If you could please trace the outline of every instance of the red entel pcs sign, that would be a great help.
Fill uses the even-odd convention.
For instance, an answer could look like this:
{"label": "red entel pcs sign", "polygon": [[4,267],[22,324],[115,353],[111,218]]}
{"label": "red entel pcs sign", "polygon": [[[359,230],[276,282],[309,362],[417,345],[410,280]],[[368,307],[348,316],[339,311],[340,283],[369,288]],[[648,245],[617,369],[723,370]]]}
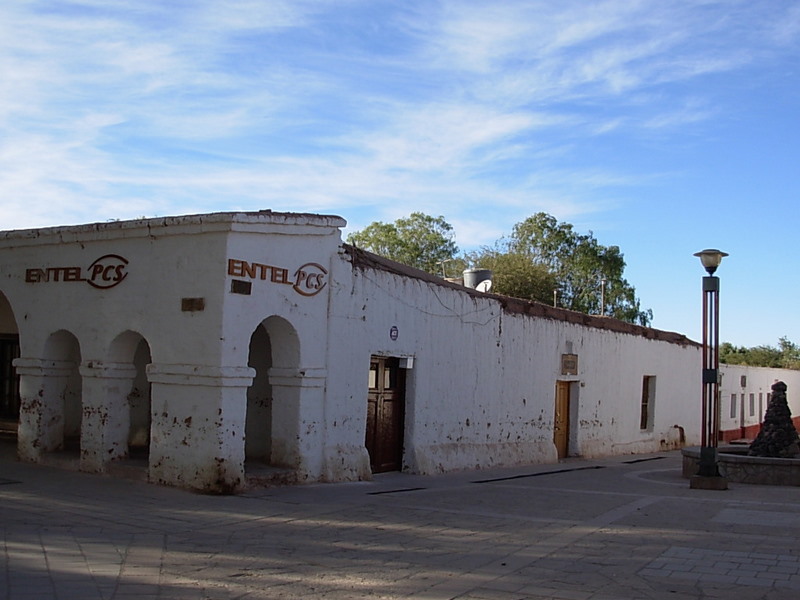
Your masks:
{"label": "red entel pcs sign", "polygon": [[227,272],[229,276],[241,278],[247,280],[257,280],[268,281],[272,283],[289,285],[299,294],[307,297],[314,296],[326,287],[328,271],[318,263],[307,263],[297,268],[293,273],[288,269],[265,264],[237,259],[228,259],[228,267]]}
{"label": "red entel pcs sign", "polygon": [[[57,282],[84,282],[98,289],[112,288],[122,282],[128,275],[127,269],[129,261],[118,254],[107,254],[97,259],[87,267],[72,266],[29,268],[25,272],[25,282],[30,283]],[[308,297],[316,295],[326,287],[328,271],[317,263],[307,263],[297,268],[293,273],[288,269],[260,263],[229,258],[227,266],[227,275],[252,280],[262,280],[291,286],[298,294]]]}
{"label": "red entel pcs sign", "polygon": [[57,282],[84,282],[98,289],[112,288],[122,282],[127,276],[128,259],[115,254],[107,254],[97,259],[86,268],[78,266],[35,268],[25,269],[25,282],[30,283]]}

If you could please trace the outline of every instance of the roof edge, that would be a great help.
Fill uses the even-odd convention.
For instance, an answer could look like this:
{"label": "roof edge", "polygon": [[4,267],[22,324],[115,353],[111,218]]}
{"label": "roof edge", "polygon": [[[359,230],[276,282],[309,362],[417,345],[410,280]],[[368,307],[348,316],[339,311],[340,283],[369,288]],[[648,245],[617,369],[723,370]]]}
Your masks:
{"label": "roof edge", "polygon": [[59,243],[97,237],[105,238],[114,237],[136,237],[140,235],[163,235],[173,232],[177,233],[187,228],[201,228],[202,232],[232,230],[238,227],[253,228],[269,225],[315,227],[340,229],[348,224],[344,218],[334,215],[323,215],[308,213],[276,212],[269,209],[259,211],[235,211],[147,218],[50,227],[0,231],[0,244],[39,243]]}
{"label": "roof edge", "polygon": [[443,279],[434,275],[380,256],[348,244],[343,244],[344,252],[348,254],[354,267],[380,270],[424,281],[432,284],[457,290],[472,296],[496,300],[506,313],[532,316],[585,326],[591,328],[632,335],[644,338],[671,343],[683,346],[693,346],[700,347],[699,343],[691,340],[683,334],[641,326],[604,316],[590,315],[534,301],[516,298],[493,293],[481,292]]}

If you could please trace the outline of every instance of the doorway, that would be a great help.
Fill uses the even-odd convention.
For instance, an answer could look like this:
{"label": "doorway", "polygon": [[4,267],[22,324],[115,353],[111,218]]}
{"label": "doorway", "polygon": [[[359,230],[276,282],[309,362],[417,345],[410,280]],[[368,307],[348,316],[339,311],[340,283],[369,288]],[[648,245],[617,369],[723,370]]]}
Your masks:
{"label": "doorway", "polygon": [[556,381],[554,421],[554,442],[557,452],[558,459],[567,458],[569,451],[569,439],[570,435],[569,426],[570,404],[570,390],[571,382],[567,381]]}
{"label": "doorway", "polygon": [[372,472],[377,473],[402,470],[405,402],[405,370],[400,368],[400,362],[398,358],[372,356],[370,360],[366,434],[365,444],[369,454]]}
{"label": "doorway", "polygon": [[250,340],[248,365],[256,370],[256,374],[251,385],[247,391],[247,402],[245,426],[245,459],[247,468],[259,464],[270,464],[271,457],[272,429],[272,391],[268,374],[272,366],[272,351],[269,335],[264,325],[260,324],[253,333]]}
{"label": "doorway", "polygon": [[295,470],[305,464],[307,448],[305,436],[309,434],[300,430],[302,393],[308,391],[312,384],[308,372],[314,369],[299,367],[301,354],[299,336],[290,322],[281,317],[272,315],[261,322],[252,332],[249,343],[248,364],[256,372],[246,396],[245,435],[244,443],[245,469],[247,477],[260,478],[264,476],[264,466]]}
{"label": "doorway", "polygon": [[19,339],[17,335],[0,334],[0,420],[7,420],[16,424],[19,418],[20,403],[19,392],[19,379],[13,366],[13,360],[20,356]]}
{"label": "doorway", "polygon": [[0,438],[16,441],[20,410],[19,378],[13,365],[13,361],[20,356],[20,344],[18,330],[12,308],[5,295],[0,290]]}
{"label": "doorway", "polygon": [[146,366],[152,362],[149,344],[144,338],[140,338],[136,346],[133,361],[136,371],[128,398],[128,406],[130,415],[128,439],[128,455],[132,458],[149,459],[152,421],[151,386],[147,379]]}
{"label": "doorway", "polygon": [[65,330],[59,330],[49,336],[45,344],[43,358],[47,361],[53,361],[57,366],[51,369],[52,374],[43,378],[43,388],[41,392],[41,401],[42,419],[45,429],[39,432],[41,448],[44,452],[66,451],[72,459],[78,460],[80,453],[83,410],[83,397],[82,378],[78,369],[82,359],[79,342],[73,334]]}

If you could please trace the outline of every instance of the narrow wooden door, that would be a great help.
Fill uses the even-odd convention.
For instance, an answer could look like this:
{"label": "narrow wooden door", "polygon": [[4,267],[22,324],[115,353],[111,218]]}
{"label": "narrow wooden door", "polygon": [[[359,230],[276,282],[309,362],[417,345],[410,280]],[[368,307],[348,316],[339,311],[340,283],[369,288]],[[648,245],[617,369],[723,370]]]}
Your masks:
{"label": "narrow wooden door", "polygon": [[370,462],[373,473],[402,470],[404,419],[404,370],[399,368],[399,360],[395,358],[379,357],[372,357],[370,363],[366,434],[366,445],[370,458]]}
{"label": "narrow wooden door", "polygon": [[564,458],[568,455],[569,435],[569,415],[570,393],[570,382],[566,381],[558,381],[556,384],[555,407],[554,426],[554,441],[559,459]]}
{"label": "narrow wooden door", "polygon": [[19,340],[17,335],[0,335],[0,419],[17,421],[19,417],[20,402],[19,393],[19,378],[16,374],[12,363],[15,358],[19,357],[20,353]]}
{"label": "narrow wooden door", "polygon": [[740,397],[740,438],[743,439],[746,437],[746,431],[745,394],[741,392]]}

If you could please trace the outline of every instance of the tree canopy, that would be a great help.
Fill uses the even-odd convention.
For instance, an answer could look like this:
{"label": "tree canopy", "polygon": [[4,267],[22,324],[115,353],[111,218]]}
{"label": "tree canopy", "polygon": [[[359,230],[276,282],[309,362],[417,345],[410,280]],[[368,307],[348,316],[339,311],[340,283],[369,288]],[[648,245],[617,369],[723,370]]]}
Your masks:
{"label": "tree canopy", "polygon": [[398,262],[432,273],[442,273],[441,262],[453,259],[459,250],[454,241],[453,227],[442,216],[433,217],[420,212],[412,212],[408,218],[401,218],[393,223],[373,222],[362,230],[349,234],[347,238],[348,243]]}
{"label": "tree canopy", "polygon": [[570,223],[560,222],[547,213],[539,212],[515,225],[508,243],[509,252],[527,257],[533,265],[543,266],[555,277],[557,284],[558,304],[563,307],[584,313],[608,315],[621,320],[646,326],[652,321],[652,310],[642,310],[634,288],[623,276],[625,262],[618,246],[604,246],[598,243],[591,231],[587,234],[578,234]]}
{"label": "tree canopy", "polygon": [[495,245],[456,257],[458,250],[453,239],[453,228],[442,216],[434,217],[416,212],[393,223],[374,222],[362,230],[350,234],[347,239],[349,243],[383,256],[437,274],[443,274],[443,261],[451,261],[461,268],[472,266],[493,270],[492,292],[552,304],[555,291],[558,306],[590,314],[603,314],[625,321],[647,326],[653,318],[651,310],[642,310],[634,289],[623,276],[625,263],[619,247],[600,245],[591,232],[579,235],[569,223],[560,223],[550,215],[540,212],[515,225],[509,238],[500,239]]}
{"label": "tree canopy", "polygon": [[749,348],[735,346],[727,342],[720,345],[720,362],[728,364],[779,368],[800,369],[800,348],[786,337],[781,337],[777,347],[762,345]]}
{"label": "tree canopy", "polygon": [[546,266],[532,263],[528,257],[522,254],[505,250],[500,247],[491,249],[487,248],[465,255],[466,263],[479,266],[493,271],[492,292],[509,296],[546,303],[552,303],[554,290],[559,286],[556,277]]}

